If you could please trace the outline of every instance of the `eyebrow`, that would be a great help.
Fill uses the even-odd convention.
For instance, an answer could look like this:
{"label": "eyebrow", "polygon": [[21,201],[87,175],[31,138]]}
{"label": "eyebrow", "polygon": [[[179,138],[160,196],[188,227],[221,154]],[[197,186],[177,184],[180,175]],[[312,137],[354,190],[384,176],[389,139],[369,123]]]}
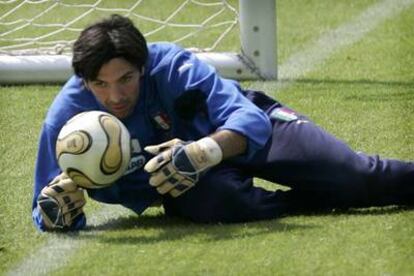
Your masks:
{"label": "eyebrow", "polygon": [[[126,72],[117,79],[117,80],[121,80],[121,79],[126,77],[134,73],[135,71],[136,70],[130,70]],[[102,82],[106,83],[106,81],[102,80],[97,77],[95,80],[91,80],[94,82]],[[138,70],[136,71],[138,72],[140,71]]]}

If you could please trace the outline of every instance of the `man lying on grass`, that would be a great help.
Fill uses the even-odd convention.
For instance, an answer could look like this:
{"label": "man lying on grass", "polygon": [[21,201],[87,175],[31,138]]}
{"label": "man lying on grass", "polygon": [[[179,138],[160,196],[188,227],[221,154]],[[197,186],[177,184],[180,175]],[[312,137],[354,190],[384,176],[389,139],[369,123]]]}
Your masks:
{"label": "man lying on grass", "polygon": [[[171,43],[147,43],[144,37],[128,18],[114,15],[85,28],[74,44],[72,64],[75,74],[60,91],[50,108],[42,128],[36,167],[33,203],[33,218],[38,230],[78,230],[85,226],[86,218],[82,208],[85,204],[84,191],[93,199],[102,202],[120,204],[140,214],[155,202],[162,202],[166,215],[180,217],[201,223],[222,222],[241,222],[276,218],[292,212],[321,210],[339,208],[414,204],[414,163],[396,160],[390,160],[355,152],[344,143],[323,130],[306,117],[258,91],[243,90],[237,82],[220,77],[214,68],[202,62],[193,54]],[[131,163],[127,172],[110,186],[99,189],[84,188],[63,173],[57,164],[55,146],[58,133],[64,124],[76,114],[92,110],[107,111],[120,119],[130,132],[133,147]],[[255,177],[291,187],[288,191],[268,191],[252,185]]]}

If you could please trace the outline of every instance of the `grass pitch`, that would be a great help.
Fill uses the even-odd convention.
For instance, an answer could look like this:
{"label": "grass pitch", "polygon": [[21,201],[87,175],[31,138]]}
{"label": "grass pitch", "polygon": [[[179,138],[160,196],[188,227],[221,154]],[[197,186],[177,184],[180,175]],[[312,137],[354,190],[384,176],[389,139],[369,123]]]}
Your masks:
{"label": "grass pitch", "polygon": [[[37,233],[31,222],[31,201],[33,170],[39,130],[48,106],[59,89],[57,85],[49,86],[31,85],[0,87],[0,188],[0,274],[16,273],[64,275],[84,274],[91,275],[343,275],[411,275],[414,271],[414,211],[410,208],[390,207],[292,216],[270,221],[225,225],[198,225],[185,221],[165,218],[161,208],[150,208],[140,217],[128,211],[107,211],[107,206],[89,200],[85,210],[92,224],[87,230],[68,235]],[[281,79],[279,83],[290,83],[282,88],[268,83],[266,91],[288,105],[307,115],[320,125],[351,145],[354,149],[393,158],[414,160],[414,28],[414,4],[399,14],[383,22],[357,42],[341,49],[304,76],[293,80]],[[277,2],[278,14],[279,63],[283,64],[290,56],[303,50],[309,42],[349,21],[377,1],[358,1],[282,0]],[[247,82],[243,86],[261,86],[261,83]],[[272,184],[258,181],[259,185],[273,188]],[[239,43],[235,40],[226,42],[235,45]]]}

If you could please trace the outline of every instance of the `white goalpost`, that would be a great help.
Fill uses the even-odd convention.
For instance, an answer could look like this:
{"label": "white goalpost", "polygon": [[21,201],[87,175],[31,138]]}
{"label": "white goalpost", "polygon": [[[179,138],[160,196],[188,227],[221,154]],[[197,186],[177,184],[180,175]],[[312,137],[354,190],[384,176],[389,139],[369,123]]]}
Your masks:
{"label": "white goalpost", "polygon": [[[255,79],[269,80],[277,78],[276,17],[276,0],[238,0],[238,9],[225,0],[217,1],[186,0],[173,7],[165,17],[153,16],[147,12],[144,0],[138,0],[125,7],[108,7],[104,0],[84,1],[45,0],[7,1],[0,1],[0,70],[0,84],[53,83],[66,81],[72,73],[70,51],[72,43],[83,28],[91,22],[89,18],[101,17],[113,13],[119,13],[132,19],[143,32],[149,42],[168,39],[179,44],[189,41],[189,49],[195,52],[199,58],[214,66],[224,77],[242,80]],[[226,51],[226,45],[217,50],[229,34],[238,32],[240,43],[236,51]],[[190,6],[200,8],[200,16],[192,16],[200,19],[202,23],[186,22],[185,10]],[[197,36],[206,32],[210,44],[199,47]],[[51,14],[68,13],[75,11],[74,16],[62,19],[54,18]],[[179,1],[164,0],[164,3],[172,4]],[[216,36],[210,42],[210,32]],[[120,6],[124,2],[111,1]],[[177,37],[167,37],[178,32]],[[38,13],[35,8],[43,10]],[[35,33],[32,37],[27,34]]]}

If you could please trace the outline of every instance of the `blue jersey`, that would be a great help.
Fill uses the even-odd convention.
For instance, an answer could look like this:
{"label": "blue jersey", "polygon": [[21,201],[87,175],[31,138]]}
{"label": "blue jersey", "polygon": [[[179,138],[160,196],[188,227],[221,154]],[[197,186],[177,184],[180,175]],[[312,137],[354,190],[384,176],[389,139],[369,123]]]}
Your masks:
{"label": "blue jersey", "polygon": [[[88,190],[88,195],[95,200],[108,203],[120,204],[140,214],[149,206],[161,197],[156,190],[148,184],[149,176],[143,169],[144,164],[152,157],[142,150],[146,145],[154,145],[173,138],[179,138],[183,140],[197,140],[218,130],[228,129],[244,135],[248,140],[248,149],[245,155],[238,157],[238,162],[248,162],[258,149],[263,147],[271,135],[271,124],[267,115],[244,96],[237,82],[220,77],[212,66],[202,62],[193,54],[173,44],[166,43],[149,44],[149,57],[145,67],[145,72],[140,81],[140,94],[133,113],[122,121],[129,130],[132,141],[132,158],[126,173],[112,186],[100,189]],[[36,199],[42,188],[61,172],[55,156],[55,143],[60,130],[67,120],[78,113],[90,110],[98,110],[107,111],[84,85],[82,80],[74,75],[64,86],[50,107],[43,125],[41,132],[35,170],[33,206],[33,218],[36,225],[40,230],[44,230],[42,218],[37,208]],[[87,223],[83,215],[72,226],[73,230],[81,228]]]}

